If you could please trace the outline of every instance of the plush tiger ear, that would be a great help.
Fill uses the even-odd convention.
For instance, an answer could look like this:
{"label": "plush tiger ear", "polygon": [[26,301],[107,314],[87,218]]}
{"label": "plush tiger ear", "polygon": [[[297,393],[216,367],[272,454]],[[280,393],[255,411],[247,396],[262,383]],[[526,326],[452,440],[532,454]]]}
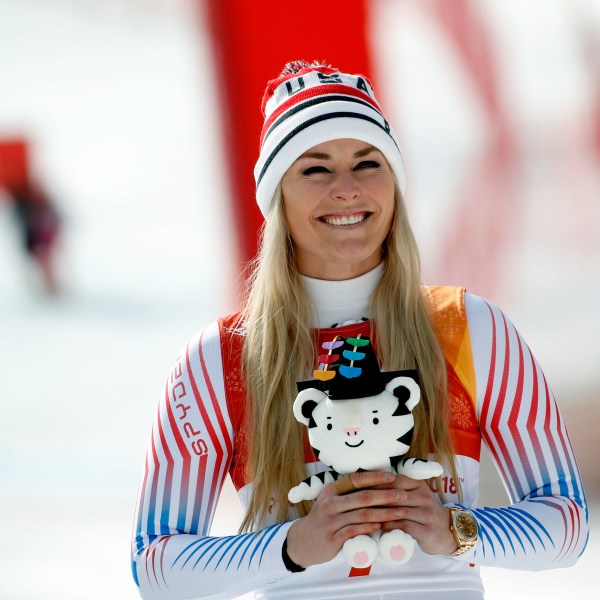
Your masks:
{"label": "plush tiger ear", "polygon": [[325,393],[315,388],[306,388],[298,393],[293,405],[293,410],[295,418],[301,423],[308,427],[313,427],[316,425],[312,417],[312,413],[315,407],[327,397]]}
{"label": "plush tiger ear", "polygon": [[399,409],[395,414],[406,414],[412,411],[419,402],[420,400],[420,388],[417,382],[411,376],[403,376],[399,377],[396,377],[388,382],[385,389],[398,398],[400,402]]}

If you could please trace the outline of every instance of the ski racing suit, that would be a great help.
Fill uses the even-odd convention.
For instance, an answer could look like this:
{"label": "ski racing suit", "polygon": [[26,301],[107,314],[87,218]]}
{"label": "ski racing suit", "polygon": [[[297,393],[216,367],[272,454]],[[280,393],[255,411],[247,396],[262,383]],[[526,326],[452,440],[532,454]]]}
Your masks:
{"label": "ski racing suit", "polygon": [[[479,525],[479,539],[475,548],[458,557],[427,555],[417,547],[409,563],[398,568],[377,560],[369,569],[353,569],[340,557],[297,573],[287,571],[282,559],[282,545],[293,521],[268,524],[258,532],[220,537],[210,536],[210,526],[225,476],[230,475],[243,505],[247,505],[252,485],[247,472],[247,433],[244,420],[245,402],[240,360],[244,331],[236,327],[237,315],[220,319],[194,335],[177,359],[166,384],[152,430],[135,518],[132,554],[134,579],[144,599],[234,598],[251,591],[264,600],[319,598],[481,600],[484,593],[478,567],[489,566],[534,570],[571,566],[583,551],[588,539],[588,517],[584,491],[565,425],[539,365],[513,325],[497,307],[456,287],[423,287],[423,292],[431,307],[436,333],[447,362],[449,396],[451,403],[451,432],[462,493],[462,505],[471,510]],[[487,446],[512,503],[503,508],[477,506],[481,441]],[[338,335],[370,335],[369,319],[319,330],[319,344]],[[459,504],[456,482],[445,472],[441,480],[448,504]],[[307,455],[307,476],[323,470],[325,466]]]}

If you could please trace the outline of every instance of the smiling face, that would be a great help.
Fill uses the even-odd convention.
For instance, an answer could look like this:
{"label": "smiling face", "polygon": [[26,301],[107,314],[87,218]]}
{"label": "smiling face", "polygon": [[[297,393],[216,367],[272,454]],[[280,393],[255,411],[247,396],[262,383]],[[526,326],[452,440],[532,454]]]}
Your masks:
{"label": "smiling face", "polygon": [[414,419],[412,413],[407,409],[404,414],[397,415],[399,400],[388,389],[376,396],[350,400],[331,400],[327,398],[318,404],[311,413],[312,421],[308,434],[311,446],[318,451],[319,460],[330,466],[337,472],[343,474],[354,472],[359,469],[370,470],[389,470],[391,463],[390,458],[406,454],[408,446],[399,439],[414,427]]}
{"label": "smiling face", "polygon": [[392,172],[382,153],[367,143],[352,139],[337,139],[314,146],[296,160],[280,181],[285,212],[299,270],[304,275],[318,279],[337,280],[349,279],[364,274],[378,265],[382,257],[381,249],[393,221],[395,187]]}

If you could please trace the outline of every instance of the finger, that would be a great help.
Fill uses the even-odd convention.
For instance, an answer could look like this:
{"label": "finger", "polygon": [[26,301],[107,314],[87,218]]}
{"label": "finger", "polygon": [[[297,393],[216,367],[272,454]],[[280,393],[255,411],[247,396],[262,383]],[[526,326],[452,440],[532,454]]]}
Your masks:
{"label": "finger", "polygon": [[429,490],[426,480],[418,480],[402,475],[396,477],[394,482],[396,486],[409,492],[421,488],[426,488]]}
{"label": "finger", "polygon": [[395,508],[394,514],[399,522],[415,524],[426,527],[430,526],[435,520],[435,518],[431,511],[417,507],[400,506]]}
{"label": "finger", "polygon": [[382,523],[382,531],[387,532],[387,531],[400,530],[410,535],[418,541],[421,539],[424,528],[422,525],[406,520],[399,520],[397,521],[390,521]]}
{"label": "finger", "polygon": [[350,475],[344,475],[335,481],[333,484],[335,491],[338,495],[343,495],[357,490],[353,483]]}
{"label": "finger", "polygon": [[359,535],[368,535],[374,532],[382,529],[381,523],[356,523],[358,524],[353,524],[340,528],[333,536],[334,540],[341,545],[347,540],[355,537]]}
{"label": "finger", "polygon": [[377,524],[380,526],[388,522],[397,521],[402,517],[397,507],[368,507],[364,506],[354,510],[343,513],[337,516],[334,521],[335,530],[342,530],[348,527],[363,524]]}
{"label": "finger", "polygon": [[[402,502],[406,500],[406,492],[402,490],[390,489],[378,489],[368,488],[350,493],[332,499],[340,513],[353,513],[354,518],[358,513],[358,519],[361,519],[360,512],[369,509],[388,509],[392,512],[397,509]],[[385,514],[381,519],[388,520],[393,516]]]}
{"label": "finger", "polygon": [[366,472],[361,471],[342,476],[332,483],[327,485],[330,494],[343,495],[361,489],[376,487],[386,488],[392,483],[395,477],[393,473],[380,471]]}
{"label": "finger", "polygon": [[406,500],[405,504],[408,506],[430,505],[436,501],[434,499],[435,495],[424,480],[417,481],[404,477],[397,477],[393,485],[393,489],[403,490],[406,495]]}
{"label": "finger", "polygon": [[[369,479],[362,477],[362,481],[356,486],[353,480],[353,475],[354,475],[357,480],[361,474],[355,472],[354,474],[345,475],[339,478],[332,484],[335,491],[338,495],[344,495],[349,493],[359,491],[357,490],[367,488],[384,489],[390,489],[389,486],[376,485],[376,486],[367,485]],[[393,481],[394,476],[391,474],[383,473],[383,474],[389,482]],[[398,497],[403,497],[406,495],[404,494]]]}
{"label": "finger", "polygon": [[395,488],[404,490],[408,492],[411,492],[420,488],[427,488],[428,491],[430,491],[429,487],[426,482],[426,480],[416,480],[412,478],[405,476],[400,475],[396,475],[393,479],[386,483],[381,485],[373,486],[374,487],[382,489],[391,487],[392,486]]}
{"label": "finger", "polygon": [[361,489],[379,486],[382,485],[388,485],[394,481],[395,477],[393,473],[381,471],[362,471],[358,472],[352,473],[349,476],[355,489]]}

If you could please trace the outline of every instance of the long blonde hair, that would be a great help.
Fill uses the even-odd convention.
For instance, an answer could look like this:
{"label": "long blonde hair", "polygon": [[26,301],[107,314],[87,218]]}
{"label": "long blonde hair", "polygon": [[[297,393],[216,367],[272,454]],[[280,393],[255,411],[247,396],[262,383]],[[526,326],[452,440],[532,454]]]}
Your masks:
{"label": "long blonde hair", "polygon": [[[275,193],[272,212],[262,229],[260,249],[248,282],[249,290],[242,317],[247,329],[242,356],[243,371],[248,398],[249,464],[252,494],[246,515],[240,530],[247,531],[259,527],[267,518],[282,522],[288,519],[287,491],[306,477],[304,445],[305,428],[293,418],[291,406],[297,393],[296,382],[309,378],[314,362],[315,335],[311,325],[310,303],[301,281],[286,220],[280,188]],[[390,232],[383,245],[384,273],[371,301],[371,315],[380,361],[386,370],[418,368],[423,399],[415,410],[415,431],[410,452],[411,456],[426,456],[431,452],[437,460],[447,465],[457,482],[452,443],[449,434],[449,409],[445,361],[434,332],[432,321],[421,288],[419,254],[402,197],[396,184],[394,218]],[[306,502],[296,506],[300,516],[307,514],[311,505]]]}

